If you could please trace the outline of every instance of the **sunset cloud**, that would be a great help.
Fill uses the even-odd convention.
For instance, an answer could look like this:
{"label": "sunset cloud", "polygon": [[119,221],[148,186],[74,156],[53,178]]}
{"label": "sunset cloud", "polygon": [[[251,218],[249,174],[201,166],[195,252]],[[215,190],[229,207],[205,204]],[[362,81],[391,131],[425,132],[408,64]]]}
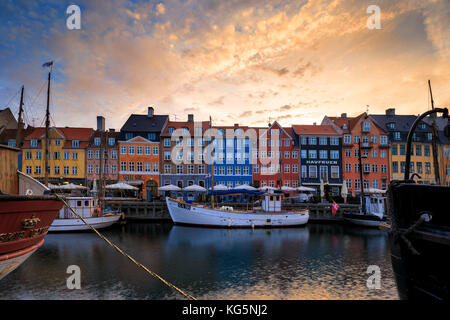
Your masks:
{"label": "sunset cloud", "polygon": [[[197,120],[213,118],[216,124],[229,124],[241,118],[253,125],[266,125],[269,118],[283,124],[320,122],[324,115],[357,114],[365,111],[368,104],[371,113],[383,113],[386,108],[395,107],[399,113],[420,113],[428,108],[427,79],[431,80],[437,106],[450,102],[450,7],[449,1],[378,1],[381,11],[381,30],[367,29],[367,3],[352,0],[282,1],[238,0],[130,2],[123,0],[79,1],[82,15],[82,30],[70,31],[65,26],[65,6],[58,1],[2,1],[0,5],[0,64],[0,100],[4,105],[24,83],[30,102],[35,98],[46,78],[46,73],[40,66],[44,61],[55,60],[52,90],[52,117],[57,125],[95,126],[95,117],[100,114],[106,117],[108,127],[119,128],[131,113],[144,112],[148,105],[154,106],[157,113],[175,115],[180,119],[186,118],[186,112],[195,112]],[[41,92],[29,113],[40,121],[43,116],[44,97]]]}

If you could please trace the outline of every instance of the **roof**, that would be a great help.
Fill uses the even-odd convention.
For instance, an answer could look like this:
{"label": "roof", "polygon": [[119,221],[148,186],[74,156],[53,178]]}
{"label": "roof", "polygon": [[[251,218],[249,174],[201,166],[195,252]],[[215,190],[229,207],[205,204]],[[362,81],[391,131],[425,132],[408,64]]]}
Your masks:
{"label": "roof", "polygon": [[[370,118],[375,122],[382,128],[387,131],[408,131],[414,122],[418,117],[415,115],[369,115]],[[396,124],[395,129],[389,129],[387,124],[393,122]],[[425,131],[429,131],[429,129],[425,129],[427,130],[416,128],[419,130]]]}
{"label": "roof", "polygon": [[[52,127],[48,130],[56,130],[65,140],[65,144],[62,148],[72,148],[71,141],[75,140],[79,140],[80,144],[79,148],[84,148],[86,147],[90,137],[94,130],[91,128],[69,127]],[[30,148],[30,139],[36,139],[41,140],[45,135],[45,127],[36,127],[38,128],[33,128],[32,132],[25,137],[23,148]],[[39,143],[38,148],[41,147]]]}
{"label": "roof", "polygon": [[16,119],[10,109],[11,108],[7,108],[0,110],[0,130],[2,127],[6,127],[6,129],[17,129],[18,125],[18,123]]}
{"label": "roof", "polygon": [[[113,131],[105,131],[104,133],[104,137],[105,139],[114,138],[115,140],[115,142],[114,146],[117,146],[120,133],[121,132]],[[101,131],[97,130],[94,130],[90,138],[88,145],[90,147],[100,147],[95,145],[94,144],[94,138],[102,136],[101,135]],[[108,142],[106,141],[106,142],[108,145],[109,146]]]}
{"label": "roof", "polygon": [[[450,137],[445,136],[444,131],[445,128],[449,123],[448,119],[444,118],[441,115],[440,117],[436,117],[436,124],[438,131],[438,137],[440,142],[447,145],[447,144],[450,145]],[[432,119],[431,117],[427,117],[423,120],[430,125],[432,125]]]}
{"label": "roof", "polygon": [[164,126],[168,120],[168,115],[154,115],[150,117],[144,113],[144,115],[132,114],[125,123],[120,130],[122,132],[141,132],[156,133],[160,133],[164,128]]}
{"label": "roof", "polygon": [[202,127],[202,132],[206,131],[209,127],[209,121],[194,122],[182,121],[169,121],[163,131],[161,135],[167,137],[171,136],[171,134],[169,134],[169,128],[179,129],[186,128],[188,129],[191,135],[194,135],[194,128],[197,127]]}
{"label": "roof", "polygon": [[300,135],[341,135],[330,125],[293,125],[292,127],[295,134]]}

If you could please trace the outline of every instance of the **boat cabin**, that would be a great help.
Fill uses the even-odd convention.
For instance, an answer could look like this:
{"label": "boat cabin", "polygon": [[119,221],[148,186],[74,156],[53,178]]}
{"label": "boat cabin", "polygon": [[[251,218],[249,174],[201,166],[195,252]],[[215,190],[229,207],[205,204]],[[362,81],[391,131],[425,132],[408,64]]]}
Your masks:
{"label": "boat cabin", "polygon": [[371,214],[379,217],[382,218],[385,212],[385,205],[386,197],[381,196],[376,194],[372,194],[370,195],[366,195],[365,198],[365,206],[366,212],[367,214]]}
{"label": "boat cabin", "polygon": [[[98,202],[97,198],[91,197],[67,197],[66,200],[72,209],[79,215],[84,218],[95,217],[97,214]],[[77,218],[70,209],[67,208],[67,206],[63,206],[58,217],[60,219],[70,219]]]}
{"label": "boat cabin", "polygon": [[274,193],[270,194],[266,194],[263,196],[262,205],[262,209],[267,212],[281,212],[281,208],[282,194],[277,194]]}

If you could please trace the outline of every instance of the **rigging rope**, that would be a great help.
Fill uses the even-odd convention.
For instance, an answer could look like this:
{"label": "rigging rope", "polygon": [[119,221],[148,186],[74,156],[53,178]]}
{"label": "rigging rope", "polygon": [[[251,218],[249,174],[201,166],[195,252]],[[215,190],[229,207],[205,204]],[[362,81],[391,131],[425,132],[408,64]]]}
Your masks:
{"label": "rigging rope", "polygon": [[164,283],[164,284],[180,293],[188,299],[193,300],[197,300],[196,298],[190,295],[174,285],[164,279],[156,273],[152,271],[137,261],[132,257],[104,236],[93,227],[82,217],[72,209],[70,205],[60,196],[55,193],[55,195],[59,200],[63,202],[66,207],[68,208],[81,220],[101,238],[121,254],[143,269],[152,276],[158,279]]}

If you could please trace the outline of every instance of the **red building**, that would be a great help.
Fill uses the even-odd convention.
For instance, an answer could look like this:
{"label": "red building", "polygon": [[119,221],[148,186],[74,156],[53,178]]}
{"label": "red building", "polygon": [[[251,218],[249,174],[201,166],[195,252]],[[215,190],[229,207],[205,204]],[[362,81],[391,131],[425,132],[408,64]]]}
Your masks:
{"label": "red building", "polygon": [[266,186],[277,187],[287,186],[288,187],[297,187],[300,185],[299,180],[299,150],[295,143],[291,128],[284,128],[276,121],[267,128],[257,128],[258,136],[258,150],[256,154],[253,154],[253,184],[258,187]]}
{"label": "red building", "polygon": [[342,131],[343,135],[343,178],[346,182],[349,192],[358,191],[361,189],[361,181],[359,161],[359,141],[361,138],[361,157],[364,188],[386,189],[390,181],[389,162],[389,152],[388,135],[386,131],[377,124],[365,113],[361,114],[356,117],[348,117],[345,113],[338,117],[325,117],[321,124],[332,124]]}

